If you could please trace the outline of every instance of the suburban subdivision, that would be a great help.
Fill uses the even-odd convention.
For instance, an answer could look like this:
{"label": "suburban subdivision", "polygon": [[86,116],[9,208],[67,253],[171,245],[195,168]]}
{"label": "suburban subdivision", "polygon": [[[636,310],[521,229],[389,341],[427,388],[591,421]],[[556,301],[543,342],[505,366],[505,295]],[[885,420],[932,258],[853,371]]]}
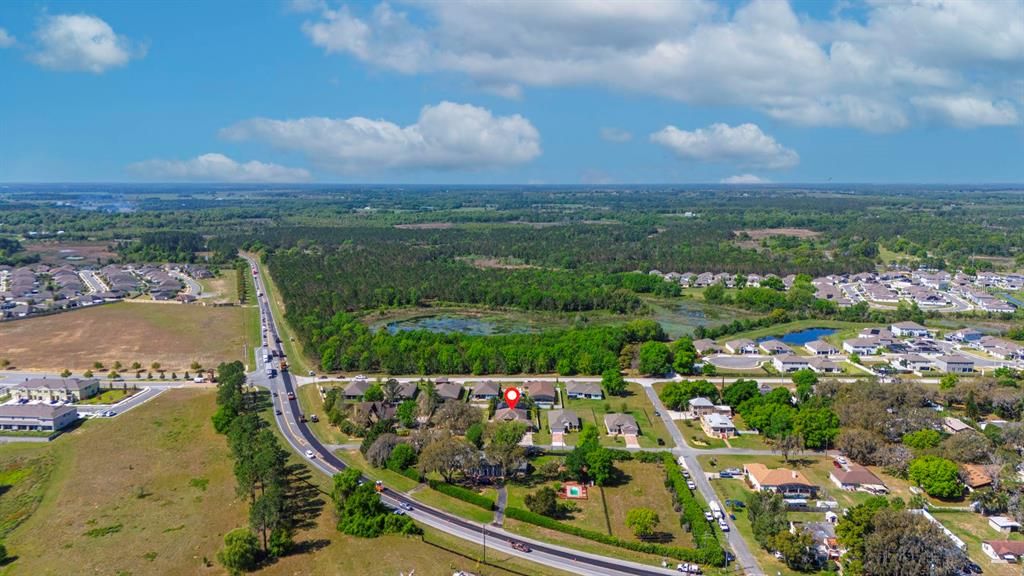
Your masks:
{"label": "suburban subdivision", "polygon": [[[817,231],[819,190],[756,190],[742,200],[726,192],[636,191],[629,197],[592,190],[554,201],[547,191],[420,192],[417,199],[354,187],[343,190],[187,192],[218,199],[217,208],[162,206],[168,192],[119,192],[142,228],[129,237],[116,235],[90,211],[58,210],[28,194],[6,193],[12,216],[29,210],[53,220],[4,223],[9,245],[0,274],[5,319],[0,324],[0,508],[10,520],[0,527],[11,573],[47,573],[70,568],[35,543],[50,516],[63,518],[52,545],[83,551],[82,569],[128,573],[194,573],[523,574],[1016,574],[1024,549],[1022,384],[1024,380],[1024,330],[1017,305],[1023,291],[1020,226],[993,227],[971,208],[958,216],[968,238],[1004,234],[991,258],[932,237],[928,213],[916,207],[868,236],[840,201],[834,209],[852,221],[849,231]],[[801,231],[757,221],[761,203],[778,203],[807,222]],[[994,192],[990,211],[1023,225],[1018,192]],[[115,473],[98,510],[70,496],[73,483],[100,486]],[[850,197],[896,213],[903,201],[873,189]],[[947,205],[967,192],[932,189],[915,197],[920,204]],[[200,231],[178,230],[174,223],[201,214],[208,225]],[[614,218],[601,215],[612,200],[625,203]],[[369,551],[378,545],[395,552],[379,562]],[[99,466],[98,443],[109,451],[109,470]],[[578,204],[595,214],[577,221]],[[326,204],[339,216],[315,216]],[[201,503],[223,502],[223,514]],[[146,214],[163,210],[159,226]],[[929,255],[907,246],[920,241]]]}

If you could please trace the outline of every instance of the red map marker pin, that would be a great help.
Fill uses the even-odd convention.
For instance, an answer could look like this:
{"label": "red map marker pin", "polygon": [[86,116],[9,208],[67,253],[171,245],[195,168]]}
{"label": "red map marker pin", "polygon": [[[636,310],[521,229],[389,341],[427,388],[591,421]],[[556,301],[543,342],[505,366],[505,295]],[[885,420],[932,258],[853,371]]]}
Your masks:
{"label": "red map marker pin", "polygon": [[521,397],[521,394],[517,388],[513,387],[505,388],[504,395],[504,399],[506,403],[510,409],[514,409]]}

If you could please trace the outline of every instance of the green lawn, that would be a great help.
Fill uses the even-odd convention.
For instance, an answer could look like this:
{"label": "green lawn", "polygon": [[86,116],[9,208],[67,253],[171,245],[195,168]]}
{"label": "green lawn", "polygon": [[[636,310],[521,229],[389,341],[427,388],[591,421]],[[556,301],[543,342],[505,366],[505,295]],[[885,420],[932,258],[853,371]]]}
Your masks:
{"label": "green lawn", "polygon": [[319,382],[298,386],[296,395],[303,413],[308,417],[316,414],[320,422],[308,422],[309,427],[320,440],[327,444],[342,444],[354,441],[362,441],[358,438],[351,438],[345,434],[337,427],[329,423],[323,407],[323,403],[318,389],[320,386],[329,387],[338,383]]}
{"label": "green lawn", "polygon": [[[601,495],[601,487],[591,487],[588,492],[588,499],[571,501],[575,509],[568,518],[561,518],[563,522],[598,532],[608,534],[609,530],[605,515],[605,509]],[[556,482],[542,480],[528,485],[516,483],[509,483],[506,487],[508,495],[507,506],[524,509],[528,509],[523,501],[527,494],[532,493],[545,486],[554,487]],[[569,502],[564,499],[559,502]]]}
{"label": "green lawn", "polygon": [[380,480],[385,483],[388,487],[399,491],[406,492],[417,486],[419,483],[407,477],[387,469],[380,469],[370,466],[361,453],[357,450],[340,450],[335,453],[347,466],[357,468],[372,480]]}
{"label": "green lawn", "polygon": [[661,418],[654,416],[654,409],[641,386],[635,383],[628,383],[625,397],[610,397],[604,400],[565,399],[566,408],[575,410],[583,423],[593,422],[601,433],[601,445],[622,448],[626,445],[622,440],[607,436],[604,421],[604,415],[611,412],[621,413],[624,407],[626,412],[633,415],[639,425],[641,434],[638,438],[640,445],[644,447],[658,447],[659,437],[664,443],[665,448],[671,447],[671,440]]}
{"label": "green lawn", "polygon": [[989,557],[981,550],[981,543],[986,540],[1000,539],[1017,540],[1024,540],[1024,536],[1020,533],[1014,533],[1007,535],[997,532],[990,527],[986,518],[979,514],[968,512],[956,512],[932,511],[932,515],[947,528],[964,541],[967,545],[967,552],[971,559],[981,565],[986,574],[995,574],[1003,576],[1019,575],[1021,572],[1018,566],[1005,563],[993,563]]}
{"label": "green lawn", "polygon": [[427,487],[410,494],[412,498],[429,506],[443,510],[480,523],[490,523],[493,519],[494,513],[474,505],[451,497]]}
{"label": "green lawn", "polygon": [[86,405],[105,404],[114,404],[138,392],[138,390],[128,389],[109,389],[101,392],[97,395],[91,398],[78,402],[78,404]]}

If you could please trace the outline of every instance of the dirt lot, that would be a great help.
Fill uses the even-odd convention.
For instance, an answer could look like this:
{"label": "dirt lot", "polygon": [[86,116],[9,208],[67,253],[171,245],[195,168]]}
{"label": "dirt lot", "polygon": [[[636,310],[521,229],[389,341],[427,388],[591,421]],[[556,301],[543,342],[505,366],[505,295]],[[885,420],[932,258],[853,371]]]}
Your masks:
{"label": "dirt lot", "polygon": [[42,262],[51,265],[75,264],[95,266],[99,258],[105,265],[109,259],[116,258],[116,254],[108,250],[109,242],[60,242],[56,240],[25,243],[25,251],[30,254],[39,254]]}
{"label": "dirt lot", "polygon": [[236,307],[207,307],[196,305],[127,302],[112,304],[31,319],[0,323],[0,340],[3,344],[0,356],[10,360],[13,368],[26,369],[83,371],[99,360],[108,366],[116,360],[127,366],[136,361],[146,366],[158,361],[165,369],[183,371],[195,360],[206,366],[242,358],[245,335],[243,325],[243,309]]}

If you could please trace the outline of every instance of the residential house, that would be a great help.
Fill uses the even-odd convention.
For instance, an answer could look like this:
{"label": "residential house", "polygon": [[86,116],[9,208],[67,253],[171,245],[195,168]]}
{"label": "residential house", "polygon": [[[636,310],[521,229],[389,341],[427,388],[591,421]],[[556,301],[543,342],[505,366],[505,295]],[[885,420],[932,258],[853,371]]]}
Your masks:
{"label": "residential house", "polygon": [[969,425],[957,418],[948,416],[943,418],[943,431],[949,434],[956,434],[962,432],[974,430]]}
{"label": "residential house", "polygon": [[360,402],[353,404],[353,413],[352,420],[357,426],[368,427],[378,422],[388,420],[395,418],[395,407],[385,402],[373,401],[375,402]]}
{"label": "residential house", "polygon": [[891,325],[890,330],[893,335],[897,337],[927,337],[931,335],[931,332],[925,327],[915,322],[909,321],[899,322]]}
{"label": "residential house", "polygon": [[603,392],[599,383],[595,382],[588,382],[568,381],[565,385],[566,394],[568,398],[575,399],[591,399],[598,400],[603,399]]}
{"label": "residential house", "polygon": [[716,413],[716,407],[710,400],[704,397],[695,397],[697,398],[692,398],[688,401],[689,411],[692,415],[698,418],[708,414]]}
{"label": "residential house", "polygon": [[843,350],[851,354],[864,355],[875,355],[883,345],[878,337],[857,337],[859,338],[848,339],[843,341]]}
{"label": "residential house", "polygon": [[14,404],[0,405],[0,430],[7,431],[60,431],[79,419],[76,407],[69,405],[56,405],[37,403],[31,404]]}
{"label": "residential house", "polygon": [[801,524],[791,524],[791,532],[795,534],[797,529],[810,535],[813,543],[813,550],[820,566],[828,562],[837,560],[842,554],[835,531],[835,525],[831,522],[825,521],[823,522],[805,522]]}
{"label": "residential house", "polygon": [[933,361],[918,354],[907,354],[898,356],[896,361],[898,365],[908,370],[915,372],[931,371],[933,367]]}
{"label": "residential house", "polygon": [[842,372],[842,368],[839,364],[824,357],[812,357],[808,359],[809,368],[818,373],[838,373]]}
{"label": "residential house", "polygon": [[501,408],[496,411],[492,419],[496,423],[518,422],[525,425],[527,429],[531,431],[535,429],[535,425],[533,421],[529,416],[527,410],[519,408],[514,409],[510,408]]}
{"label": "residential house", "polygon": [[551,410],[547,412],[549,428],[552,433],[567,433],[580,430],[580,420],[574,410]]}
{"label": "residential house", "polygon": [[456,382],[449,381],[446,379],[440,379],[435,382],[435,390],[439,399],[443,402],[451,400],[456,400],[460,399],[463,392],[463,386]]}
{"label": "residential house", "polygon": [[543,408],[550,409],[556,402],[558,398],[558,394],[554,384],[549,381],[528,381],[523,384],[523,393],[527,396],[537,405]]}
{"label": "residential house", "polygon": [[793,349],[781,341],[776,339],[772,339],[761,342],[758,347],[767,354],[772,355],[789,354],[793,354]]}
{"label": "residential house", "polygon": [[839,350],[831,344],[823,340],[818,339],[810,342],[804,345],[804,348],[812,354],[820,356],[825,356],[838,354]]}
{"label": "residential house", "polygon": [[972,492],[991,485],[993,481],[993,475],[998,474],[998,467],[989,465],[967,464],[961,464],[961,477],[968,490]]}
{"label": "residential house", "polygon": [[388,399],[394,402],[400,402],[404,400],[413,399],[418,393],[419,389],[416,382],[400,382],[396,388],[394,397]]}
{"label": "residential house", "polygon": [[837,461],[836,465],[830,473],[829,477],[831,481],[843,490],[852,491],[861,491],[877,495],[887,493],[888,489],[882,480],[877,477],[872,471],[854,462],[841,467]]}
{"label": "residential house", "polygon": [[787,498],[813,498],[817,493],[818,487],[808,481],[801,472],[782,468],[774,469],[768,469],[764,464],[758,463],[744,464],[745,479],[754,491],[768,491],[778,493]]}
{"label": "residential house", "polygon": [[773,365],[776,370],[783,373],[793,372],[803,369],[810,368],[810,364],[808,358],[791,354],[782,354],[784,355],[775,356],[772,360]]}
{"label": "residential house", "polygon": [[97,379],[61,378],[44,378],[27,379],[11,387],[10,392],[13,398],[17,400],[74,403],[93,397],[99,393],[99,384]]}
{"label": "residential house", "polygon": [[964,343],[970,343],[979,341],[983,337],[982,333],[975,329],[965,328],[946,335],[946,339],[952,341]]}
{"label": "residential house", "polygon": [[934,362],[937,370],[941,372],[952,373],[970,373],[974,371],[974,361],[964,356],[958,355],[943,355],[936,358]]}
{"label": "residential house", "polygon": [[471,399],[474,401],[487,401],[500,398],[501,393],[501,389],[499,384],[493,381],[484,381],[472,384]]}
{"label": "residential house", "polygon": [[352,400],[361,399],[373,384],[369,380],[363,379],[355,379],[344,387],[342,394],[345,399]]}
{"label": "residential house", "polygon": [[1015,531],[1019,531],[1022,525],[1011,518],[1003,516],[993,516],[989,518],[989,524],[994,530],[1008,534]]}
{"label": "residential house", "polygon": [[736,427],[729,417],[715,412],[701,416],[701,426],[703,430],[709,437],[720,438],[729,438],[734,437],[737,433]]}
{"label": "residential house", "polygon": [[732,354],[756,354],[758,350],[758,345],[752,340],[743,338],[745,339],[741,339],[731,340],[725,344],[725,349]]}
{"label": "residential house", "polygon": [[1024,553],[1024,541],[996,540],[991,540],[982,542],[982,551],[995,562],[1009,562],[1016,563]]}
{"label": "residential house", "polygon": [[640,433],[640,429],[634,417],[629,414],[619,413],[605,414],[604,421],[608,435],[636,435]]}
{"label": "residential house", "polygon": [[858,338],[875,338],[882,346],[892,343],[894,339],[891,330],[881,327],[870,327],[862,330],[858,333]]}
{"label": "residential house", "polygon": [[695,348],[700,355],[703,356],[721,351],[721,349],[714,340],[706,338],[695,340],[693,343]]}

